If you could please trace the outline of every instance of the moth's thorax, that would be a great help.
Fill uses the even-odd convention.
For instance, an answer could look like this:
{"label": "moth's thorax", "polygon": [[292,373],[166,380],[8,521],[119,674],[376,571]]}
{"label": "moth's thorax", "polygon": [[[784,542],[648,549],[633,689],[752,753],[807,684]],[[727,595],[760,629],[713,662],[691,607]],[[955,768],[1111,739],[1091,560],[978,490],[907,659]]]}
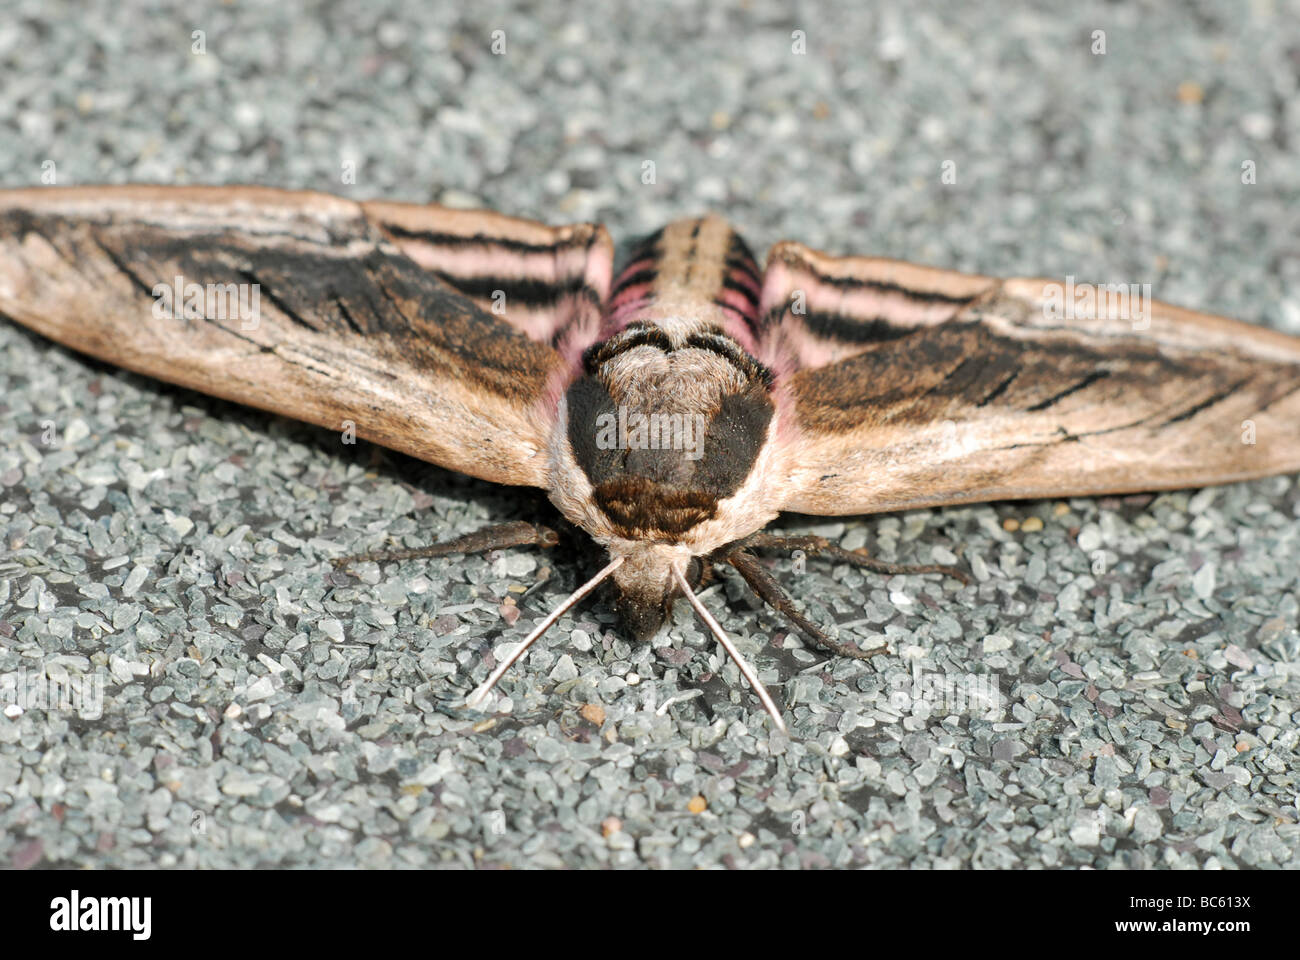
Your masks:
{"label": "moth's thorax", "polygon": [[720,503],[737,493],[751,473],[766,439],[774,410],[764,370],[725,335],[715,332],[693,334],[676,342],[659,327],[635,324],[588,354],[587,372],[566,391],[566,450],[590,488],[592,500],[619,537],[679,543],[694,528],[718,515]]}
{"label": "moth's thorax", "polygon": [[747,247],[725,222],[713,217],[674,223],[642,243],[616,285],[606,317],[607,338],[586,350],[581,375],[568,387],[551,447],[552,498],[568,518],[608,545],[618,541],[683,545],[696,555],[753,531],[773,516],[762,480],[770,468],[769,440],[775,424],[771,374],[751,356],[757,299],[757,271]]}

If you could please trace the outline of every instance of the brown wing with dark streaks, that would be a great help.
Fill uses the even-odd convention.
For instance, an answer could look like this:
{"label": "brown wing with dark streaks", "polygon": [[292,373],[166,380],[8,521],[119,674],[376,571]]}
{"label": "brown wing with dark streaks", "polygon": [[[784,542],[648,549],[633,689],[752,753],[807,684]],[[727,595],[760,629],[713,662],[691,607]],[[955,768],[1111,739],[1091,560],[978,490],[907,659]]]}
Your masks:
{"label": "brown wing with dark streaks", "polygon": [[613,262],[613,244],[603,225],[586,223],[554,227],[485,210],[464,210],[372,200],[361,205],[366,217],[414,261],[484,308],[532,339],[552,345],[575,367],[583,350],[599,337],[604,304],[609,296]]}
{"label": "brown wing with dark streaks", "polygon": [[1234,321],[1114,292],[1088,300],[1077,290],[1040,279],[996,280],[865,258],[834,259],[788,244],[778,251],[782,274],[764,290],[779,326],[782,290],[804,289],[808,305],[836,304],[796,332],[817,328],[822,342],[808,355],[824,364],[804,363],[780,385],[793,418],[779,441],[790,451],[791,474],[785,509],[814,514],[849,514],[991,500],[1119,493],[1195,487],[1300,470],[1300,339]]}
{"label": "brown wing with dark streaks", "polygon": [[[64,345],[142,374],[336,430],[352,421],[358,435],[446,467],[495,482],[546,486],[545,446],[569,369],[555,349],[523,334],[405,255],[356,203],[327,195],[252,188],[43,188],[0,192],[0,312]],[[220,292],[191,311],[159,309],[158,291],[175,287],[177,280]],[[246,284],[243,312],[219,294]]]}

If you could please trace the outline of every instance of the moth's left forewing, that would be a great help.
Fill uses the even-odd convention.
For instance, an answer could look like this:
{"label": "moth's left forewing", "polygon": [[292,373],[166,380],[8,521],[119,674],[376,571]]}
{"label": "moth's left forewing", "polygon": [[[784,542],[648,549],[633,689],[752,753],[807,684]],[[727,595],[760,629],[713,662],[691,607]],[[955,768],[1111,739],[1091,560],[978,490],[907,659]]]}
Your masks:
{"label": "moth's left forewing", "polygon": [[[1119,292],[1083,291],[1043,279],[1019,279],[983,284],[986,279],[930,270],[881,280],[877,260],[860,269],[847,257],[835,274],[863,278],[876,287],[866,313],[836,313],[838,339],[852,346],[847,357],[797,370],[779,385],[792,412],[784,438],[791,467],[785,509],[817,514],[869,512],[988,500],[1116,493],[1201,486],[1300,470],[1300,340],[1270,330],[1153,301],[1140,286]],[[972,299],[945,317],[932,315],[947,297],[959,299],[969,290]]]}
{"label": "moth's left forewing", "polygon": [[496,482],[545,486],[550,482],[544,451],[554,423],[556,386],[568,375],[565,361],[551,345],[530,339],[404,255],[355,203],[327,195],[256,188],[105,187],[0,191],[0,312],[75,350],[149,376],[378,442],[437,464]]}

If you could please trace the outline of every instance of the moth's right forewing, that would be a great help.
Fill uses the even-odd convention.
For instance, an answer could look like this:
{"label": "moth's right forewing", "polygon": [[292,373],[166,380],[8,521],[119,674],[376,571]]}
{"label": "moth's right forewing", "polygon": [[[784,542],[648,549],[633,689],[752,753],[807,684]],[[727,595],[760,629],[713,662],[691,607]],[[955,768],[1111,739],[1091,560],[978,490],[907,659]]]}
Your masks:
{"label": "moth's right forewing", "polygon": [[814,514],[863,513],[992,500],[1123,493],[1195,487],[1300,470],[1300,340],[1263,328],[1171,306],[1139,295],[1104,313],[1082,298],[1061,309],[1053,281],[1020,279],[1000,282],[947,319],[915,321],[900,315],[888,336],[865,336],[852,355],[820,367],[799,370],[778,385],[793,410],[794,425],[783,439],[791,466],[785,509]]}
{"label": "moth's right forewing", "polygon": [[556,350],[528,338],[409,259],[352,202],[326,195],[247,188],[127,188],[55,188],[0,192],[0,312],[66,346],[142,374],[342,432],[353,423],[357,435],[440,465],[495,482],[546,486],[545,449],[566,371]]}

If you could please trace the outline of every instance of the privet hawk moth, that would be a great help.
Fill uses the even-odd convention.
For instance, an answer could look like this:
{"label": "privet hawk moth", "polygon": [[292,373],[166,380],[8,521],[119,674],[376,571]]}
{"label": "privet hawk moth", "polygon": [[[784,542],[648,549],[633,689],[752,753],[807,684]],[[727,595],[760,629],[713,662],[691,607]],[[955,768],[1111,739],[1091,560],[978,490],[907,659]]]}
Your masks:
{"label": "privet hawk moth", "polygon": [[[855,657],[873,653],[834,640],[802,614],[754,554],[755,550],[792,547],[877,570],[962,574],[944,567],[895,568],[813,537],[777,539],[760,531],[782,511],[839,516],[1006,499],[1112,494],[1217,484],[1300,470],[1300,338],[1156,302],[1137,289],[1077,288],[1038,279],[994,279],[878,258],[829,256],[792,242],[777,243],[761,268],[740,236],[714,215],[675,222],[640,242],[616,276],[610,234],[600,225],[549,226],[496,214],[256,188],[90,187],[0,191],[0,313],[68,347],[146,375],[332,429],[350,420],[360,437],[487,481],[544,488],[561,514],[608,550],[609,563],[539,625],[469,698],[478,707],[510,664],[571,605],[610,577],[625,624],[640,641],[656,633],[675,599],[686,597],[724,645],[781,730],[781,712],[694,592],[714,563],[731,563],[758,594],[824,648]],[[347,560],[431,555],[556,542],[553,531],[515,522],[429,548]],[[255,316],[211,308],[214,291],[252,290]]]}

